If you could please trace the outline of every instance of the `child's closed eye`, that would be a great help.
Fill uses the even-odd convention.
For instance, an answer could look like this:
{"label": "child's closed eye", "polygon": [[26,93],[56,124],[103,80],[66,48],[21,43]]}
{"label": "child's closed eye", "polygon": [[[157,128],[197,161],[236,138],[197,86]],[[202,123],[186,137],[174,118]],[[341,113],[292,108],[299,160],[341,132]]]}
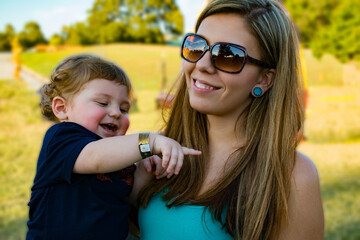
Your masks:
{"label": "child's closed eye", "polygon": [[106,106],[109,104],[106,102],[96,101],[97,104],[101,106]]}
{"label": "child's closed eye", "polygon": [[129,111],[129,109],[125,108],[120,108],[120,111],[123,113],[128,113]]}

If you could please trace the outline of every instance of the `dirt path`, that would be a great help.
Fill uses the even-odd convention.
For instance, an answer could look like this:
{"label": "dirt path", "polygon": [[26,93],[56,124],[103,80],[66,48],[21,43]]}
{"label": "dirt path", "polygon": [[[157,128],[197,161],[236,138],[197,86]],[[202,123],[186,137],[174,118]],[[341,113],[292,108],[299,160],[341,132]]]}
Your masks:
{"label": "dirt path", "polygon": [[[35,72],[28,68],[24,66],[22,66],[20,76],[21,79],[28,84],[29,89],[39,90],[42,85],[47,82],[47,79]],[[9,52],[0,52],[0,80],[7,79],[13,79],[14,69],[15,66],[12,59],[12,54]]]}
{"label": "dirt path", "polygon": [[12,58],[12,54],[10,53],[0,53],[0,79],[8,79],[13,78],[14,66],[14,64],[11,58]]}

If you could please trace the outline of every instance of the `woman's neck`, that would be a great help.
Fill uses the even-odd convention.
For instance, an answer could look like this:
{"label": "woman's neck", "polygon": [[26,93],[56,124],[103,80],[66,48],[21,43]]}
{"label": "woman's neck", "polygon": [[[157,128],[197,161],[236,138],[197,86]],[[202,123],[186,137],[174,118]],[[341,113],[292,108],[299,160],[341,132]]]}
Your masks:
{"label": "woman's neck", "polygon": [[[238,119],[233,119],[221,117],[211,115],[207,115],[208,123],[209,151],[207,154],[206,158],[205,175],[200,189],[198,195],[201,195],[208,191],[231,167],[232,163],[227,161],[231,154],[242,146],[243,146],[245,137],[245,128],[242,119],[236,120]],[[237,123],[237,127],[235,128],[236,123]]]}
{"label": "woman's neck", "polygon": [[239,117],[241,119],[227,118],[211,115],[207,116],[209,122],[208,127],[209,145],[210,155],[211,152],[221,150],[219,149],[230,151],[229,154],[243,145],[245,141],[245,126],[243,117]]}

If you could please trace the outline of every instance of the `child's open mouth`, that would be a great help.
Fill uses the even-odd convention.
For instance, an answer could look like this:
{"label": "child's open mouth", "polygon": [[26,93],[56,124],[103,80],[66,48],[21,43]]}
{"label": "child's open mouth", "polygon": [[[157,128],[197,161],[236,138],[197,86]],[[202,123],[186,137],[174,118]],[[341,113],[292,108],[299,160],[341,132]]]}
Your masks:
{"label": "child's open mouth", "polygon": [[116,132],[118,128],[116,125],[110,123],[108,124],[100,124],[100,125],[104,130],[112,132]]}

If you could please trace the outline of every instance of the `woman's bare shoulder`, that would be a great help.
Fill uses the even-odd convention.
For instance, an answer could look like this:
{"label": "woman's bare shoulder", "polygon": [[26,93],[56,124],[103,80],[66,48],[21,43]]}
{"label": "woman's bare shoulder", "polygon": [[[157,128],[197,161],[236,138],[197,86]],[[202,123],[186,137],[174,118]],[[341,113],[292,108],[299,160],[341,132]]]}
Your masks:
{"label": "woman's bare shoulder", "polygon": [[318,184],[319,180],[319,177],[316,165],[314,163],[309,157],[304,154],[300,152],[296,152],[296,159],[295,164],[292,175],[294,180],[297,185],[302,184],[309,184],[313,182],[317,184]]}
{"label": "woman's bare shoulder", "polygon": [[290,194],[288,202],[289,218],[289,222],[282,227],[281,232],[280,239],[291,239],[295,240],[310,239],[323,239],[324,229],[324,217],[321,197],[319,177],[317,169],[315,165],[311,159],[305,155],[297,151],[296,156],[296,161],[292,175],[292,181]]}

